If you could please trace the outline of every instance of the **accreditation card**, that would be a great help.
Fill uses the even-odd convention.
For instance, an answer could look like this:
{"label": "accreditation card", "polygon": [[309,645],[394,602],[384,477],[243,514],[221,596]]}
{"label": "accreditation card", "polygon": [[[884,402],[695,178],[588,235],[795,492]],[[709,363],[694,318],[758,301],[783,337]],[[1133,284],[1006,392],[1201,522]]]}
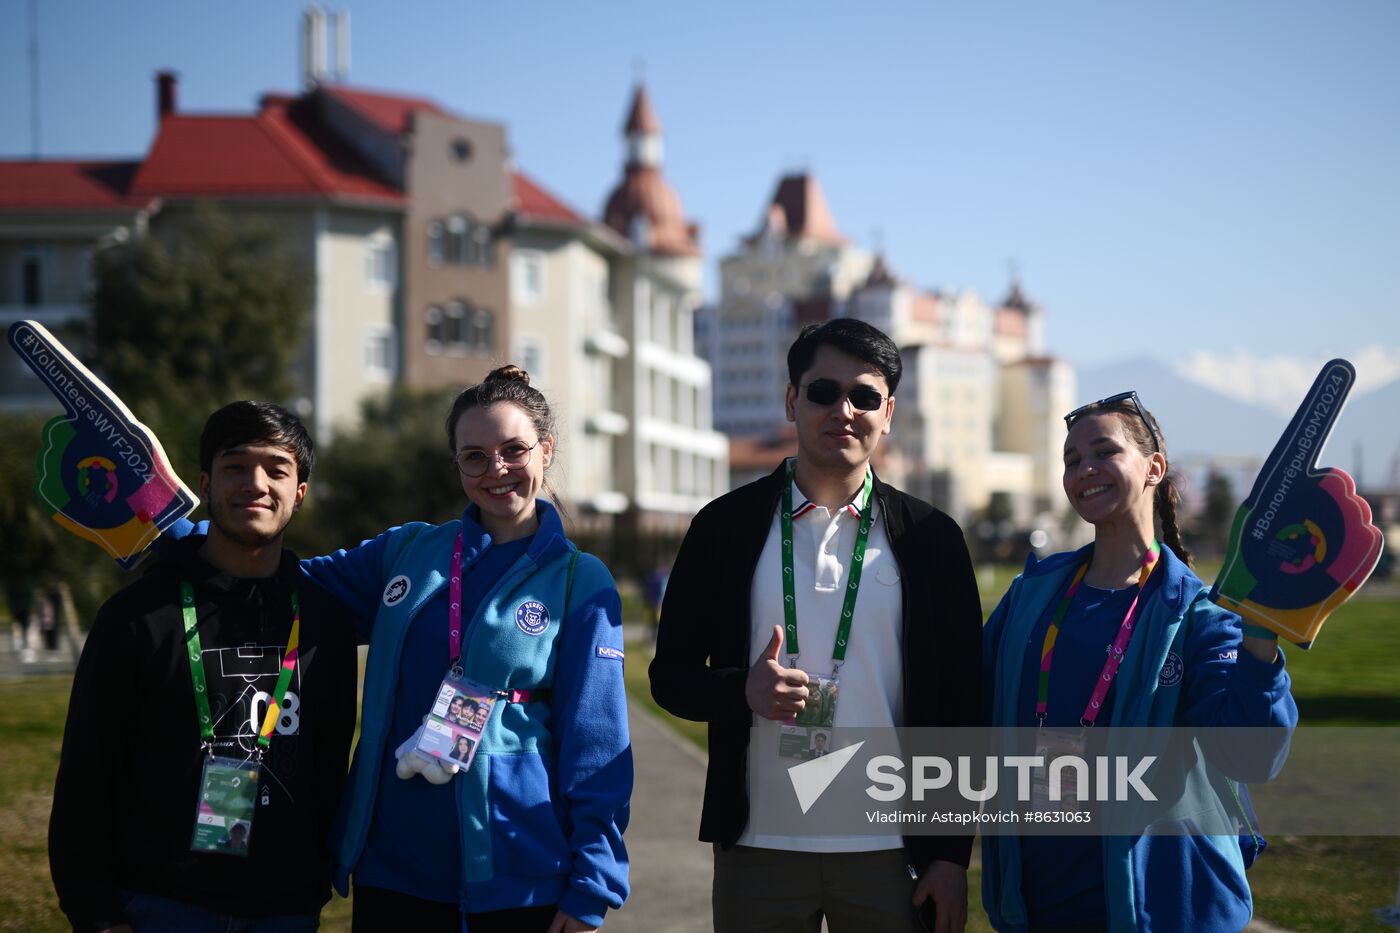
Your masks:
{"label": "accreditation card", "polygon": [[197,852],[212,852],[236,856],[247,856],[249,848],[261,766],[253,761],[211,756],[205,758],[190,850]]}

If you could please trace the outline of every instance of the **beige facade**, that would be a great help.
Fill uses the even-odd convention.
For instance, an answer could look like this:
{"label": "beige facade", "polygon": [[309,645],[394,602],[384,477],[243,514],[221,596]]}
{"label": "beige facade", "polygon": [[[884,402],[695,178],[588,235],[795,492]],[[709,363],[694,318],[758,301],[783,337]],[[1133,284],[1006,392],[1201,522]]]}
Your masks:
{"label": "beige facade", "polygon": [[510,348],[510,245],[501,235],[511,204],[505,127],[420,109],[414,113],[411,133],[406,135],[405,190],[409,201],[405,221],[403,363],[405,384],[415,388],[458,387],[477,382],[507,358]]}
{"label": "beige facade", "polygon": [[[397,379],[398,249],[402,219],[399,210],[307,202],[242,201],[213,202],[231,221],[258,224],[275,232],[287,252],[302,262],[313,284],[308,330],[292,373],[295,387],[292,405],[319,443],[326,443],[338,431],[355,427],[363,401],[381,394]],[[168,202],[150,224],[154,236],[174,239],[193,215],[194,202]]]}
{"label": "beige facade", "polygon": [[624,476],[618,466],[624,452],[624,438],[634,425],[624,413],[617,394],[621,365],[631,347],[618,332],[610,290],[609,258],[626,249],[623,241],[598,228],[585,231],[523,223],[515,232],[512,247],[511,361],[529,371],[532,383],[547,396],[556,415],[557,446],[551,482],[576,513],[612,514],[623,511],[629,503]]}

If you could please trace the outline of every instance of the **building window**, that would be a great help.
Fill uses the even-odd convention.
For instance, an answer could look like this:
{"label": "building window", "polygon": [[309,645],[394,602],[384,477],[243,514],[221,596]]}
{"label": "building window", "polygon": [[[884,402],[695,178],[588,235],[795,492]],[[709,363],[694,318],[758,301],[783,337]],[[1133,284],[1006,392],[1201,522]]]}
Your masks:
{"label": "building window", "polygon": [[468,221],[464,216],[454,216],[447,219],[445,223],[447,236],[446,251],[446,262],[454,264],[461,264],[465,262]]}
{"label": "building window", "polygon": [[464,301],[455,301],[447,304],[445,308],[429,307],[425,315],[427,330],[426,350],[430,353],[454,352],[487,355],[494,351],[494,317],[490,311],[475,307]]}
{"label": "building window", "polygon": [[465,346],[468,350],[483,354],[490,354],[494,347],[494,336],[493,317],[491,313],[483,309],[473,309],[467,317]]}
{"label": "building window", "polygon": [[434,267],[442,265],[445,260],[445,234],[443,224],[438,221],[431,221],[427,227],[427,257],[429,265]]}
{"label": "building window", "polygon": [[445,317],[442,309],[434,306],[428,308],[425,314],[425,319],[427,330],[426,350],[433,355],[441,352],[446,342]]}
{"label": "building window", "polygon": [[540,303],[544,296],[544,273],[543,256],[540,252],[525,250],[517,250],[512,253],[512,290],[519,304],[532,305]]}
{"label": "building window", "polygon": [[372,325],[366,328],[364,338],[364,361],[366,378],[371,381],[388,382],[393,380],[395,369],[395,345],[393,329],[380,325]]}
{"label": "building window", "polygon": [[516,346],[515,363],[531,375],[531,384],[538,387],[545,385],[545,360],[544,341],[538,337],[521,335],[512,339]]}
{"label": "building window", "polygon": [[378,291],[389,291],[394,287],[396,275],[396,251],[392,236],[385,231],[377,231],[365,239],[366,283],[370,289]]}
{"label": "building window", "polygon": [[472,152],[472,147],[468,140],[459,137],[454,140],[450,147],[451,154],[455,161],[460,162],[465,162],[470,159]]}
{"label": "building window", "polygon": [[23,252],[21,260],[21,303],[29,308],[44,304],[44,254],[37,246],[27,246]]}
{"label": "building window", "polygon": [[[433,221],[429,226],[429,262],[435,265],[444,263],[477,267],[489,267],[494,264],[492,235],[489,226],[478,223],[465,214],[457,214],[440,221]],[[442,245],[434,246],[435,236]]]}
{"label": "building window", "polygon": [[467,239],[466,246],[465,265],[486,268],[492,266],[491,243],[490,230],[484,225],[477,224],[471,226]]}

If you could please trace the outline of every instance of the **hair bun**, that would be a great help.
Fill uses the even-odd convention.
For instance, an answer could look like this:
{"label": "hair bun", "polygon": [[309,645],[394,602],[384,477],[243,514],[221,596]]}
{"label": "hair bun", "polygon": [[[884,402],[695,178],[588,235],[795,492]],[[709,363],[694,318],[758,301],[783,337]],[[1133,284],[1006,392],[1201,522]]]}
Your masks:
{"label": "hair bun", "polygon": [[528,386],[530,382],[529,374],[521,368],[513,364],[507,364],[491,371],[485,378],[484,383],[501,383],[518,382]]}

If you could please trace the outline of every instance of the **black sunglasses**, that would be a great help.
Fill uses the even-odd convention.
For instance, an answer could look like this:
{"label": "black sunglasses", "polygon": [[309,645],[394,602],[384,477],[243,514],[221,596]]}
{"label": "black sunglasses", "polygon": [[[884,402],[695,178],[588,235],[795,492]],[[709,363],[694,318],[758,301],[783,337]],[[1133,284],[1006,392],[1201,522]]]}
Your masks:
{"label": "black sunglasses", "polygon": [[1111,407],[1116,404],[1131,403],[1132,408],[1146,427],[1152,440],[1155,453],[1161,451],[1161,443],[1156,431],[1148,417],[1136,391],[1130,390],[1078,407],[1063,417],[1068,429],[1077,419],[1089,413]]}
{"label": "black sunglasses", "polygon": [[874,411],[880,408],[886,397],[870,387],[857,385],[844,394],[839,384],[831,380],[817,379],[805,385],[805,395],[808,401],[816,405],[827,406],[838,403],[843,397],[849,399],[853,408],[862,411]]}

